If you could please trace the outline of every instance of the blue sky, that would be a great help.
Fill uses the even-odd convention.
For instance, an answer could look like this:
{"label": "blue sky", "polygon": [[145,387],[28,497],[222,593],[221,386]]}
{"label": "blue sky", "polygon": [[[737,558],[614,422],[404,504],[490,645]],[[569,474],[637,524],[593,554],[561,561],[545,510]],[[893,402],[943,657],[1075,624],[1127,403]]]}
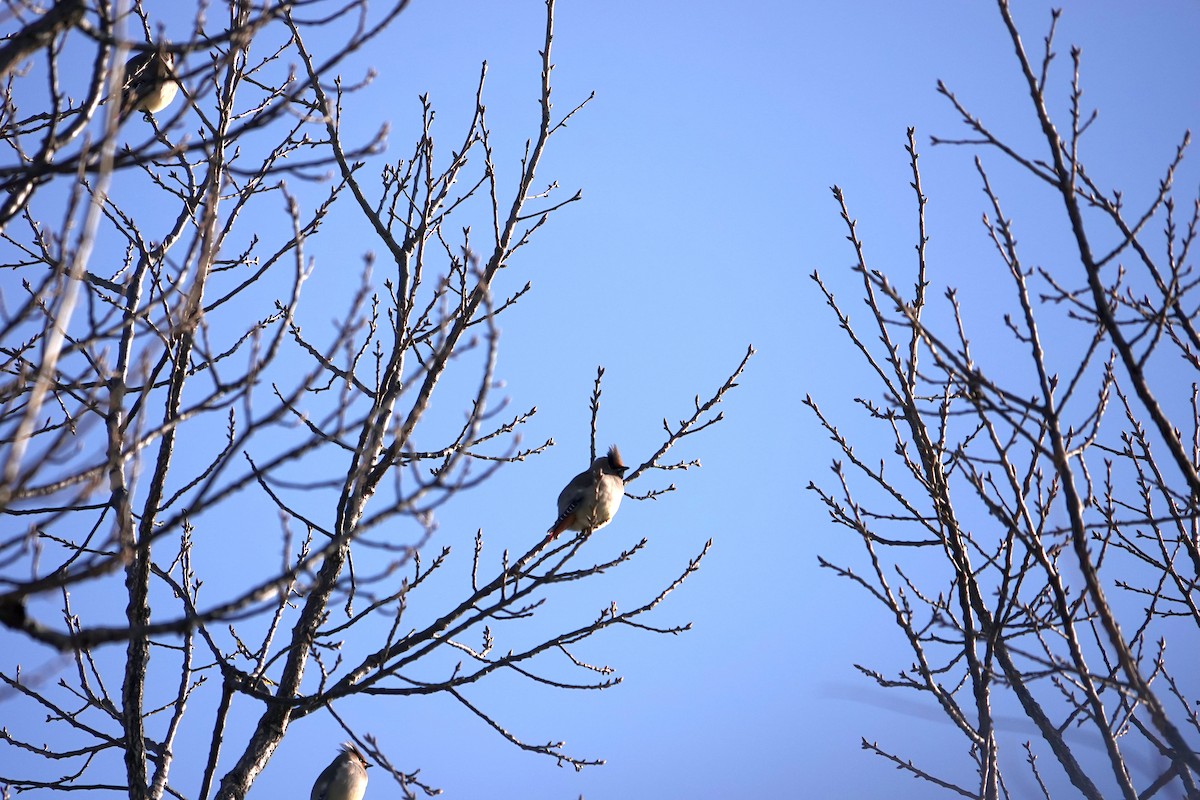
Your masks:
{"label": "blue sky", "polygon": [[[859,310],[851,250],[828,187],[843,187],[874,266],[910,282],[916,228],[904,129],[916,126],[929,213],[932,314],[944,313],[940,289],[952,284],[985,330],[1000,322],[993,296],[1000,269],[978,221],[986,203],[972,165],[975,149],[929,146],[929,135],[963,136],[952,107],[934,89],[941,78],[971,110],[1019,145],[1036,149],[1038,133],[998,11],[988,2],[743,3],[558,1],[554,62],[556,110],[565,111],[595,90],[596,97],[552,143],[538,176],[584,198],[556,215],[501,278],[500,293],[532,281],[533,291],[503,320],[499,372],[514,409],[539,408],[525,442],[556,441],[545,456],[501,470],[492,482],[441,511],[435,544],[468,554],[477,527],[498,547],[527,548],[552,520],[557,490],[588,460],[588,393],[598,364],[606,368],[599,443],[617,442],[633,464],[657,449],[662,418],[679,419],[721,383],[751,344],[759,351],[722,407],[727,420],[684,444],[677,455],[702,460],[703,469],[670,475],[680,490],[655,503],[626,502],[615,522],[589,542],[599,557],[648,537],[649,551],[635,568],[600,579],[578,608],[585,617],[612,599],[624,608],[647,599],[712,537],[714,545],[701,570],[661,606],[658,624],[695,623],[682,637],[614,634],[588,653],[617,668],[625,683],[604,693],[566,694],[501,679],[478,687],[471,697],[527,741],[566,740],[569,752],[608,760],[579,774],[513,748],[455,704],[437,697],[349,702],[340,710],[356,729],[375,734],[396,763],[456,798],[813,797],[931,796],[931,792],[859,748],[860,736],[967,780],[965,746],[933,709],[903,694],[878,690],[852,668],[856,662],[894,673],[912,658],[884,614],[850,584],[817,567],[817,554],[852,564],[861,558],[857,543],[830,524],[807,482],[826,481],[835,452],[800,401],[809,393],[854,436],[856,394],[878,397],[807,276],[818,269],[852,312]],[[414,1],[385,46],[352,58],[344,74],[354,83],[368,63],[379,72],[372,86],[345,103],[348,139],[390,122],[388,159],[407,152],[418,129],[421,93],[429,93],[448,148],[471,104],[481,60],[490,62],[486,97],[500,168],[513,174],[523,140],[535,130],[542,2]],[[1065,111],[1069,44],[1083,46],[1085,101],[1102,109],[1086,154],[1103,186],[1124,186],[1130,199],[1148,197],[1185,129],[1198,124],[1200,2],[1068,3],[1059,27],[1053,111]],[[982,151],[1036,264],[1070,263],[1061,235],[1063,219],[1048,190]],[[262,798],[303,794],[342,738],[332,719],[319,715],[295,726],[251,793]],[[373,245],[337,213],[310,249],[317,263],[309,298],[333,286]],[[1022,1],[1018,15],[1027,47],[1036,48],[1047,28],[1050,4]],[[337,312],[314,302],[300,316],[306,330],[319,331]],[[1194,164],[1182,172],[1181,187],[1198,185]],[[392,794],[380,774],[367,797]],[[1024,722],[1013,720],[1012,732],[1033,736]]]}
{"label": "blue sky", "polygon": [[[868,383],[807,276],[818,268],[852,311],[859,309],[848,244],[828,187],[843,186],[874,265],[909,278],[916,232],[904,129],[916,126],[926,192],[934,288],[954,284],[989,329],[999,321],[991,296],[1000,272],[979,221],[985,202],[972,166],[973,149],[928,146],[929,135],[961,136],[965,131],[935,85],[941,78],[971,109],[1019,144],[1036,148],[1038,133],[1000,16],[991,3],[753,3],[733,14],[726,3],[564,3],[557,10],[555,97],[561,110],[595,90],[596,98],[556,143],[541,174],[584,192],[584,201],[556,217],[522,267],[535,286],[524,311],[505,321],[503,366],[516,407],[538,404],[541,428],[559,444],[537,464],[505,472],[496,488],[517,494],[513,517],[525,520],[586,453],[586,396],[597,363],[608,368],[601,436],[636,454],[656,442],[658,419],[684,414],[692,394],[714,387],[751,342],[759,352],[725,406],[727,421],[684,448],[705,467],[679,479],[680,492],[656,504],[628,504],[603,536],[628,544],[648,535],[661,576],[711,536],[715,547],[701,572],[663,606],[665,620],[693,620],[695,630],[673,641],[633,636],[604,654],[627,678],[619,689],[583,698],[522,695],[519,730],[564,736],[571,748],[604,755],[609,765],[577,775],[516,752],[461,718],[418,761],[433,781],[437,755],[458,741],[480,748],[478,763],[440,783],[453,795],[560,797],[823,797],[928,796],[930,791],[859,748],[863,736],[948,774],[967,779],[964,746],[936,711],[901,693],[878,690],[850,666],[856,662],[895,672],[911,660],[887,618],[854,587],[817,568],[816,555],[861,564],[857,543],[832,527],[804,485],[826,477],[833,452],[798,401],[809,392],[853,433],[858,419],[847,404]],[[1197,126],[1200,99],[1189,88],[1200,64],[1191,40],[1200,20],[1200,4],[1073,3],[1060,24],[1054,110],[1064,111],[1069,44],[1083,46],[1086,101],[1103,109],[1088,144],[1093,169],[1132,198],[1148,196],[1185,128]],[[405,23],[425,44],[397,53],[394,85],[384,65],[375,93],[430,91],[441,108],[467,99],[479,59],[490,61],[489,113],[532,119],[539,4],[478,4],[415,7]],[[986,151],[983,155],[1039,264],[1067,257],[1053,196]],[[1037,47],[1049,21],[1049,4],[1021,3],[1019,17],[1027,44]],[[612,588],[617,598],[640,596],[635,577]],[[1023,721],[1005,720],[1021,740],[1034,734]],[[617,340],[600,335],[611,318]]]}
{"label": "blue sky", "polygon": [[[541,425],[560,445],[537,464],[504,473],[497,486],[518,495],[513,515],[525,519],[586,453],[586,396],[597,363],[608,368],[602,436],[637,454],[656,441],[658,418],[683,414],[692,394],[713,387],[750,342],[760,351],[725,405],[726,422],[688,444],[705,469],[679,478],[680,493],[656,504],[629,504],[602,536],[629,544],[645,534],[667,570],[711,536],[715,546],[702,571],[661,609],[666,620],[694,620],[695,630],[677,640],[635,639],[604,655],[626,675],[626,684],[597,698],[521,697],[534,709],[518,728],[563,736],[572,747],[603,754],[609,765],[577,775],[512,752],[462,719],[427,755],[462,740],[480,748],[481,763],[441,783],[451,795],[562,797],[823,797],[930,796],[933,792],[858,748],[861,736],[966,780],[965,746],[936,711],[904,693],[879,691],[851,667],[857,661],[893,673],[912,660],[886,616],[854,587],[817,567],[817,553],[839,562],[862,563],[857,543],[832,526],[804,485],[826,479],[833,450],[798,401],[809,392],[853,434],[859,418],[848,403],[859,392],[878,397],[807,277],[818,268],[853,313],[859,309],[851,252],[828,187],[843,186],[874,265],[910,280],[916,230],[904,129],[916,126],[929,211],[932,313],[945,313],[939,289],[952,284],[986,331],[1000,322],[993,295],[1002,272],[979,223],[985,202],[968,148],[930,147],[929,135],[964,136],[952,107],[934,91],[938,78],[998,131],[1029,148],[1040,144],[1010,44],[992,3],[753,3],[733,13],[727,3],[562,3],[558,8],[556,96],[560,109],[596,90],[596,99],[557,142],[542,173],[584,193],[584,202],[558,215],[525,262],[535,288],[523,312],[504,322],[504,365],[517,408],[537,403]],[[1086,146],[1103,185],[1124,186],[1130,199],[1148,196],[1186,128],[1198,125],[1200,101],[1190,88],[1200,63],[1193,44],[1200,4],[1070,3],[1059,26],[1054,111],[1065,111],[1069,44],[1083,46],[1085,99],[1102,110]],[[490,112],[532,116],[538,3],[520,7],[530,21],[519,35],[514,10],[481,3],[445,9],[418,5],[406,22],[427,44],[396,56],[397,82],[414,92],[428,88],[442,107],[466,99],[480,58],[490,62]],[[1060,233],[1062,218],[1048,190],[1017,174],[994,152],[981,152],[1036,264],[1071,258]],[[1027,46],[1037,47],[1046,31],[1050,4],[1021,3],[1018,16]],[[619,331],[617,346],[586,319],[587,309],[601,309]],[[1005,719],[1018,741],[1034,735],[1025,722]],[[633,579],[613,589],[618,596],[639,596]],[[1179,185],[1196,186],[1194,165]],[[433,780],[433,761],[418,757]]]}

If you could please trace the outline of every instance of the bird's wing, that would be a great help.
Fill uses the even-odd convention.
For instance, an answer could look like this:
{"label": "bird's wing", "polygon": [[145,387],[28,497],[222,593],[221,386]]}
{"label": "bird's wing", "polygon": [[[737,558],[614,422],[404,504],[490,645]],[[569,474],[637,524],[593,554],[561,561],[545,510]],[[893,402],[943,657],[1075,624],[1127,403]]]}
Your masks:
{"label": "bird's wing", "polygon": [[310,796],[310,800],[326,800],[327,795],[332,784],[337,767],[337,762],[336,760],[324,769],[315,782]]}
{"label": "bird's wing", "polygon": [[559,516],[548,531],[552,538],[567,529],[573,520],[577,508],[582,500],[582,494],[573,501],[568,503],[565,509],[561,511]]}
{"label": "bird's wing", "polygon": [[154,57],[154,53],[141,53],[127,60],[124,71],[124,80],[123,85],[125,89],[129,89],[142,80],[146,75],[153,61]]}
{"label": "bird's wing", "polygon": [[586,470],[573,477],[560,493],[557,503],[560,515],[570,506],[576,505],[581,501],[592,482],[592,475],[591,470]]}
{"label": "bird's wing", "polygon": [[123,117],[132,112],[144,95],[148,93],[153,82],[152,67],[153,53],[142,53],[130,59],[126,62],[121,102],[121,112]]}
{"label": "bird's wing", "polygon": [[559,516],[548,531],[555,536],[565,530],[570,523],[576,510],[586,497],[587,490],[591,483],[591,471],[584,471],[573,478],[560,493],[557,502]]}

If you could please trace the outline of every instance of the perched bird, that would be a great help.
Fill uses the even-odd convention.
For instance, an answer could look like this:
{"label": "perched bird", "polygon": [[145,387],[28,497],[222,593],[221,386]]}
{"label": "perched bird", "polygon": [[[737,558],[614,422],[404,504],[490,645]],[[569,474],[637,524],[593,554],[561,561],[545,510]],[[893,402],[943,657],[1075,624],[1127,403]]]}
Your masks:
{"label": "perched bird", "polygon": [[119,119],[124,120],[135,111],[142,111],[154,114],[166,108],[174,99],[180,87],[174,73],[174,54],[166,50],[161,45],[154,50],[140,53],[127,60],[125,67]]}
{"label": "perched bird", "polygon": [[596,458],[588,470],[575,476],[560,493],[557,502],[559,516],[548,532],[548,540],[552,540],[564,530],[589,531],[598,530],[611,521],[618,509],[624,493],[624,474],[628,468],[622,461],[618,449],[614,444],[608,451],[606,455]]}
{"label": "perched bird", "polygon": [[365,770],[370,766],[363,755],[352,742],[346,742],[337,756],[321,773],[314,784],[311,793],[310,800],[360,800],[364,797],[368,778]]}

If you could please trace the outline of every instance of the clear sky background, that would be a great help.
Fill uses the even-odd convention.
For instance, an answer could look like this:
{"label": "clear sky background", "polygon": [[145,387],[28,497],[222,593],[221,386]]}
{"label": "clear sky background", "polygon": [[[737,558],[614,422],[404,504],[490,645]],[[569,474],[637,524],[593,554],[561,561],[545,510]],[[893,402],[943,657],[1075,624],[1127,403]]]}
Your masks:
{"label": "clear sky background", "polygon": [[[929,145],[929,135],[964,136],[952,106],[934,90],[941,78],[970,109],[1017,145],[1044,152],[1006,32],[993,3],[976,0],[727,3],[558,0],[553,91],[557,110],[566,111],[594,90],[597,98],[553,141],[538,176],[584,198],[555,216],[501,278],[499,293],[533,282],[532,292],[504,318],[499,373],[514,409],[539,408],[525,442],[556,441],[541,458],[502,469],[494,480],[441,511],[434,544],[468,554],[476,528],[497,546],[524,552],[553,519],[556,492],[588,459],[588,397],[598,364],[606,368],[599,444],[618,442],[630,463],[641,463],[661,442],[661,419],[679,420],[723,381],[751,344],[759,351],[722,407],[727,420],[684,443],[677,456],[702,460],[703,469],[671,474],[679,490],[655,503],[626,502],[615,522],[588,544],[601,557],[648,537],[650,549],[637,565],[601,578],[578,611],[586,619],[613,599],[624,609],[648,599],[713,538],[704,567],[658,609],[657,624],[695,623],[682,637],[619,634],[593,642],[586,655],[616,668],[625,682],[605,692],[570,694],[503,679],[473,687],[469,696],[517,735],[532,742],[564,739],[571,754],[606,758],[608,764],[578,773],[514,748],[452,701],[436,698],[353,701],[339,708],[355,729],[375,734],[395,762],[455,798],[922,797],[936,794],[858,747],[863,736],[952,778],[969,781],[966,745],[933,708],[906,694],[880,691],[852,667],[857,662],[894,674],[912,659],[886,614],[853,585],[818,567],[817,558],[861,564],[858,542],[833,525],[806,484],[831,481],[832,447],[800,402],[809,393],[853,437],[861,418],[851,398],[880,399],[808,276],[818,269],[851,311],[859,309],[852,251],[828,187],[843,187],[874,266],[910,284],[917,230],[904,130],[916,126],[928,209],[933,313],[943,313],[942,288],[956,285],[969,316],[994,332],[1002,315],[993,295],[1003,273],[978,220],[986,205],[971,159],[982,154],[1034,263],[1074,268],[1059,232],[1065,222],[1048,189],[1008,168],[999,153]],[[458,140],[482,60],[490,62],[486,98],[500,168],[514,174],[524,139],[535,132],[543,4],[534,0],[413,2],[387,43],[347,62],[346,80],[359,81],[368,64],[379,72],[373,84],[344,103],[348,141],[390,122],[389,150],[370,169],[407,153],[419,129],[419,93],[429,93],[445,147]],[[1200,124],[1200,1],[1140,2],[1068,2],[1059,28],[1053,111],[1066,111],[1070,44],[1083,47],[1085,102],[1102,110],[1084,154],[1101,186],[1124,186],[1131,201],[1150,196],[1185,129]],[[251,793],[258,797],[302,797],[342,737],[333,720],[319,714],[295,726]],[[316,332],[337,310],[313,301],[375,246],[348,222],[348,207],[311,246],[317,269],[300,323]],[[1017,15],[1028,48],[1038,49],[1049,23],[1049,3],[1018,1]],[[1036,735],[1022,719],[1005,720],[1014,743]],[[367,797],[395,796],[382,775],[376,775]],[[1197,187],[1194,163],[1181,173],[1181,187]],[[885,454],[887,444],[867,439],[863,451]],[[632,492],[665,485],[653,476]]]}

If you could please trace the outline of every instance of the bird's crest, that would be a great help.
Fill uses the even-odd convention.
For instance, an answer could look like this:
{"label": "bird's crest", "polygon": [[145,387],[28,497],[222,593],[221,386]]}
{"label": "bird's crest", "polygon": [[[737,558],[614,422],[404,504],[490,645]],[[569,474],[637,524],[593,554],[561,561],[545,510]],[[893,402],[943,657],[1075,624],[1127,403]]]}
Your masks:
{"label": "bird's crest", "polygon": [[616,445],[612,445],[609,449],[607,455],[611,468],[618,473],[622,473],[629,468],[622,461],[620,453]]}
{"label": "bird's crest", "polygon": [[370,766],[365,757],[357,747],[353,741],[347,741],[341,744],[341,750],[355,759],[365,768]]}

